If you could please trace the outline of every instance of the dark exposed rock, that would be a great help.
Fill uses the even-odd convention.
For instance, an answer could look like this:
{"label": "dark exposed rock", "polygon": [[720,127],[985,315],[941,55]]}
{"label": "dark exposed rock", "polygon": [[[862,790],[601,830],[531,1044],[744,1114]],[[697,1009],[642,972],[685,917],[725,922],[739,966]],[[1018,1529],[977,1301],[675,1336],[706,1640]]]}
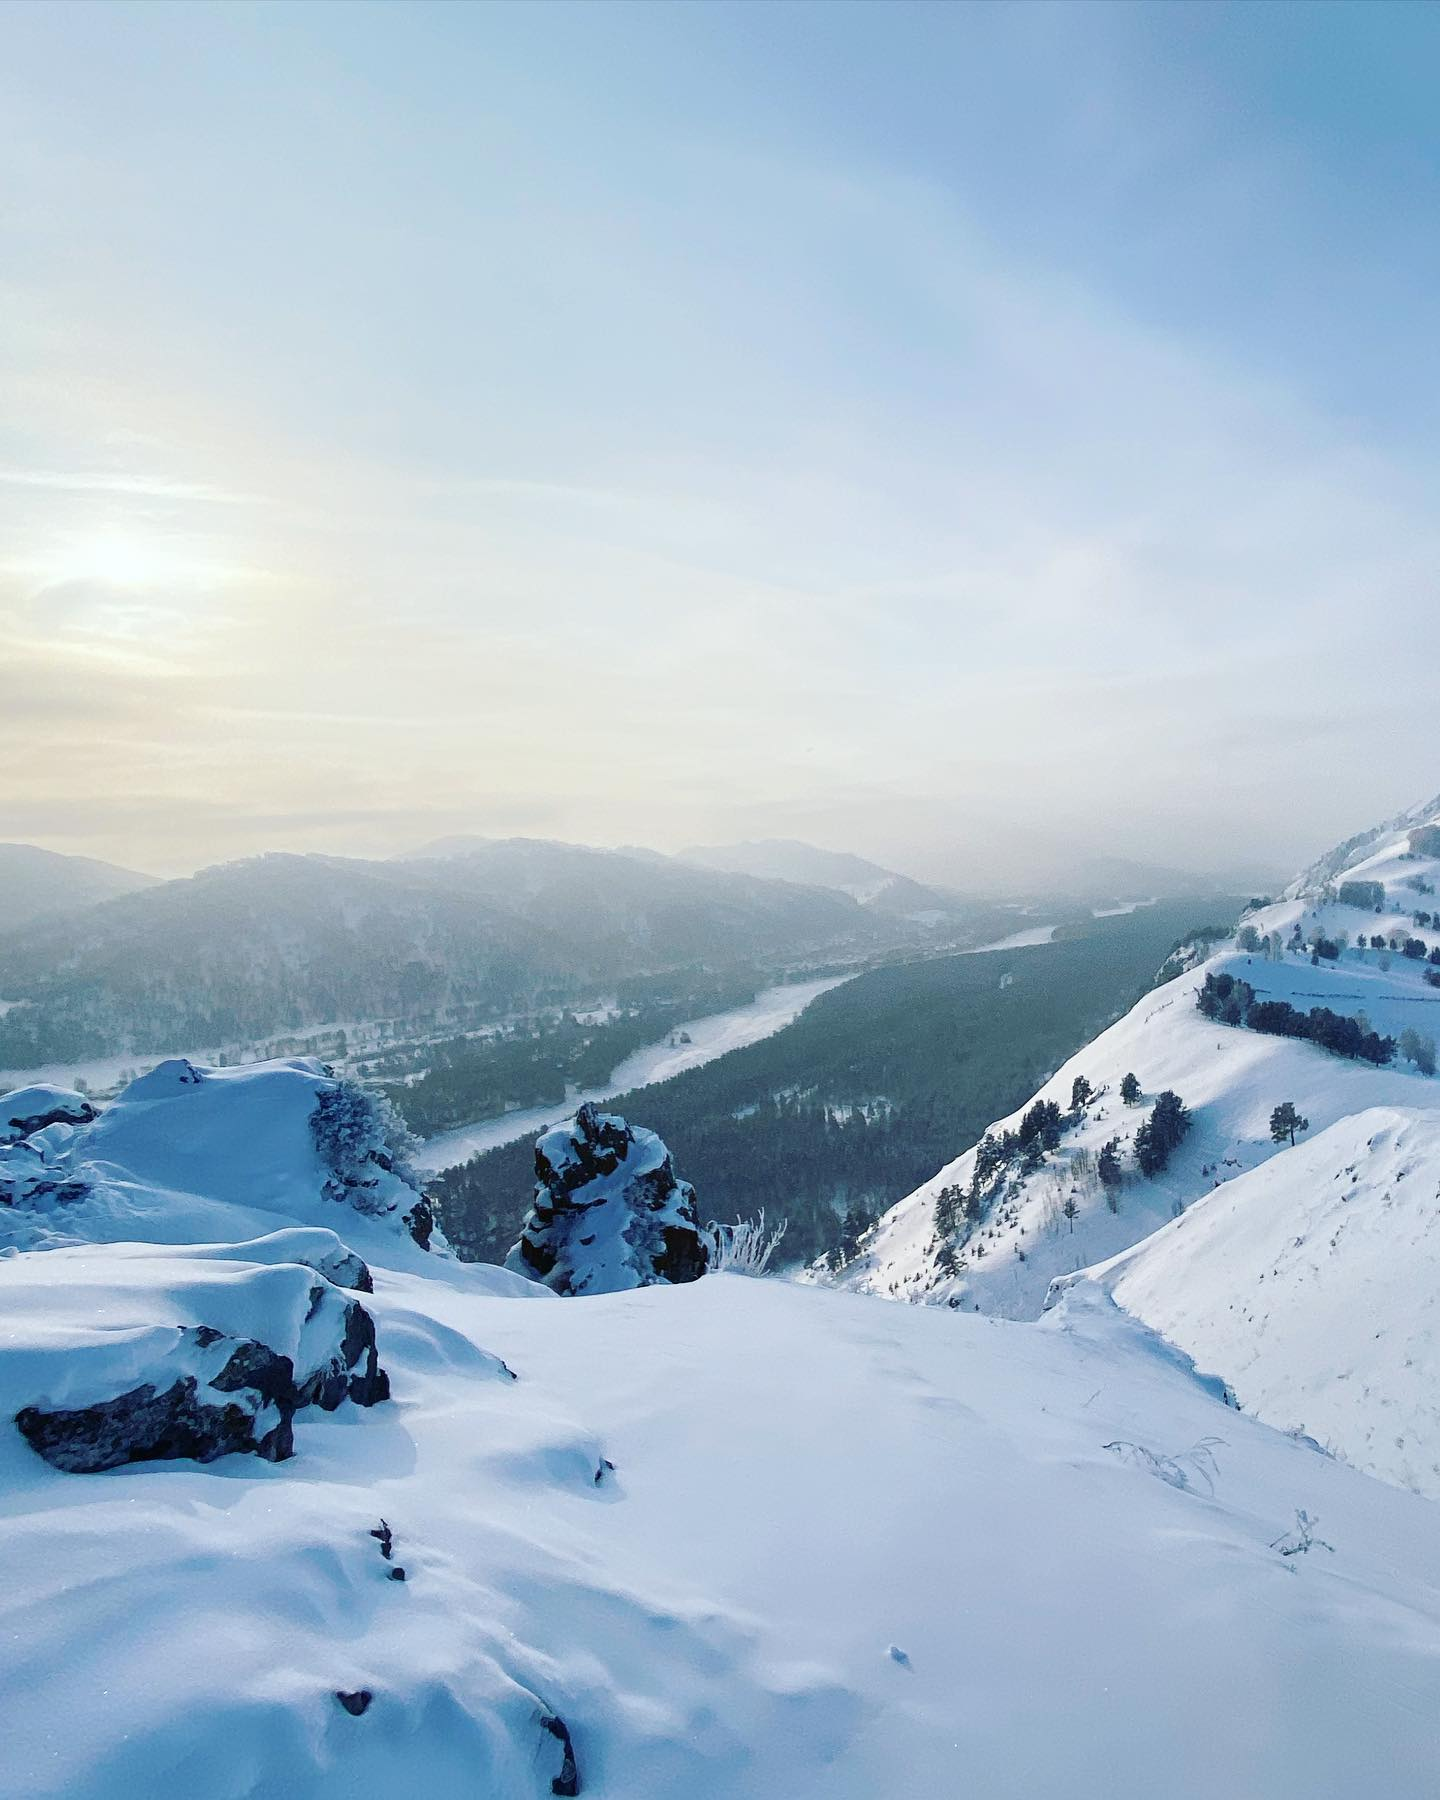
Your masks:
{"label": "dark exposed rock", "polygon": [[0,1141],[11,1141],[26,1137],[57,1123],[78,1126],[92,1122],[98,1115],[96,1106],[79,1092],[42,1084],[38,1084],[10,1092],[0,1098]]}
{"label": "dark exposed rock", "polygon": [[388,1561],[392,1559],[393,1553],[394,1534],[387,1521],[382,1518],[377,1528],[373,1528],[368,1535],[377,1540],[383,1558]]}
{"label": "dark exposed rock", "polygon": [[371,1690],[361,1689],[353,1691],[336,1690],[335,1697],[346,1712],[356,1717],[363,1715],[374,1699]]}
{"label": "dark exposed rock", "polygon": [[698,1225],[693,1187],[676,1177],[669,1152],[657,1135],[586,1103],[574,1117],[541,1135],[535,1146],[536,1189],[521,1237],[507,1259],[507,1267],[541,1281],[562,1295],[610,1292],[664,1282],[687,1283],[706,1273],[709,1253]]}
{"label": "dark exposed rock", "polygon": [[276,1422],[256,1436],[257,1415],[241,1403],[206,1403],[194,1376],[184,1376],[162,1392],[147,1383],[113,1399],[82,1408],[44,1412],[33,1406],[19,1411],[15,1422],[28,1443],[51,1465],[69,1472],[92,1473],[133,1462],[182,1458],[206,1463],[231,1452],[251,1452],[268,1461],[283,1461],[293,1453],[292,1408],[282,1409]]}
{"label": "dark exposed rock", "polygon": [[429,1250],[436,1223],[436,1214],[433,1200],[423,1195],[403,1216],[403,1223],[420,1249]]}
{"label": "dark exposed rock", "polygon": [[296,1257],[304,1266],[311,1267],[333,1285],[361,1293],[374,1293],[373,1278],[368,1266],[361,1257],[341,1244],[333,1254],[311,1257],[303,1255]]}
{"label": "dark exposed rock", "polygon": [[563,1760],[560,1772],[552,1779],[551,1788],[552,1795],[572,1797],[580,1795],[581,1789],[580,1777],[569,1730],[563,1719],[552,1713],[543,1716],[541,1722],[543,1728],[561,1743]]}
{"label": "dark exposed rock", "polygon": [[407,1579],[405,1567],[396,1565],[389,1572],[389,1579],[393,1581],[403,1582]]}
{"label": "dark exposed rock", "polygon": [[[247,1452],[275,1462],[293,1455],[293,1414],[309,1404],[333,1411],[346,1397],[365,1407],[389,1397],[388,1374],[379,1366],[373,1321],[356,1300],[345,1305],[343,1330],[334,1356],[297,1383],[293,1361],[257,1340],[232,1338],[206,1325],[179,1329],[178,1360],[199,1365],[164,1386],[146,1382],[111,1398],[78,1408],[24,1407],[16,1416],[17,1426],[32,1448],[55,1467],[71,1472],[96,1472],[134,1462],[178,1458],[209,1462],[225,1454]],[[212,1374],[217,1354],[224,1356]]]}
{"label": "dark exposed rock", "polygon": [[346,1304],[344,1329],[337,1352],[326,1364],[310,1373],[296,1388],[298,1406],[314,1404],[331,1412],[347,1397],[366,1407],[389,1398],[389,1375],[380,1367],[373,1319],[357,1300]]}

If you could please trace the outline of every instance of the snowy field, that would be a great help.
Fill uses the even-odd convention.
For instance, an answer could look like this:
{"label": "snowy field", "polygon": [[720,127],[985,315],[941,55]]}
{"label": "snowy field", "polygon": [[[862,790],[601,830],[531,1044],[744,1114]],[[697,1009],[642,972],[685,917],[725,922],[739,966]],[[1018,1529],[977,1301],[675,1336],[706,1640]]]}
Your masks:
{"label": "snowy field", "polygon": [[[482,1152],[545,1131],[586,1102],[601,1104],[619,1094],[666,1079],[770,1036],[789,1025],[815,998],[849,978],[843,976],[772,986],[746,1005],[683,1023],[658,1043],[640,1048],[615,1067],[604,1087],[576,1092],[559,1104],[516,1110],[427,1139],[416,1161],[427,1172],[450,1167]],[[670,1041],[683,1032],[691,1041],[680,1045]]]}
{"label": "snowy field", "polygon": [[[933,1795],[1310,1799],[1315,1795],[1432,1796],[1440,1691],[1440,1545],[1430,1504],[1370,1480],[1233,1410],[1175,1354],[1093,1291],[1031,1326],[732,1276],[594,1299],[560,1300],[496,1271],[385,1251],[383,1226],[304,1196],[298,1168],[286,1189],[305,1221],[325,1216],[365,1246],[388,1402],[297,1417],[293,1461],[162,1462],[79,1476],[47,1467],[13,1433],[0,1444],[9,1572],[0,1601],[7,1800],[136,1800],[165,1793],[217,1800],[462,1800],[548,1796],[563,1766],[550,1717],[570,1731],[580,1794],[627,1800],[904,1800]],[[147,1316],[142,1277],[166,1265],[116,1247],[22,1253],[3,1265],[7,1287],[41,1271],[59,1296],[71,1254],[124,1270],[102,1330]],[[222,1283],[246,1280],[258,1247],[241,1244],[205,1265]],[[35,1364],[0,1341],[0,1378],[12,1407]],[[1287,1557],[1303,1509],[1322,1543]],[[172,1317],[183,1293],[159,1279],[150,1304]],[[172,1195],[176,1229],[193,1228],[201,1212]],[[383,1518],[394,1535],[389,1563],[372,1535]],[[370,1696],[356,1718],[338,1697]]]}

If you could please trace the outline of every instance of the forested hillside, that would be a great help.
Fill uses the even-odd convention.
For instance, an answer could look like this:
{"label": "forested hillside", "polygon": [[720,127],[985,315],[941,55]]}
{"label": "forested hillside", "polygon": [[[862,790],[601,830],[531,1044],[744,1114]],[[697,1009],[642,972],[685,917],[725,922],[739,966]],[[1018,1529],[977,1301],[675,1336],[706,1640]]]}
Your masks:
{"label": "forested hillside", "polygon": [[[819,1255],[840,1241],[845,1213],[875,1214],[930,1175],[1146,989],[1169,950],[1197,924],[1238,912],[1239,898],[1173,902],[1068,927],[1059,942],[1016,950],[938,958],[873,970],[823,995],[791,1026],[762,1042],[613,1102],[616,1110],[661,1133],[697,1187],[702,1215],[725,1220],[757,1213],[787,1219],[786,1260]],[[438,1181],[448,1233],[465,1256],[499,1258],[513,1241],[532,1183],[532,1145],[521,1140],[445,1173]]]}
{"label": "forested hillside", "polygon": [[397,1037],[461,1031],[507,1014],[608,993],[629,977],[701,964],[713,971],[765,963],[778,969],[833,954],[854,963],[930,938],[924,927],[873,915],[838,892],[689,867],[665,857],[516,839],[445,857],[381,862],[323,856],[271,855],[226,864],[0,937],[0,1046],[0,1068],[19,1069],[93,1056],[220,1050],[315,1026],[393,1020]]}

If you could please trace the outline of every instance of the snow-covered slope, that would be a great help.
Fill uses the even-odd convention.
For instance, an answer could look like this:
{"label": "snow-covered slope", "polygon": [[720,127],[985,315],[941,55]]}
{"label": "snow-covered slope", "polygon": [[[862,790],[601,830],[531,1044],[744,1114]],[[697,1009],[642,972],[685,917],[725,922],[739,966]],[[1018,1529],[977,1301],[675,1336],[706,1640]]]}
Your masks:
{"label": "snow-covered slope", "polygon": [[[0,1254],[0,1495],[7,1555],[0,1614],[6,1800],[378,1800],[601,1794],[640,1800],[908,1800],[922,1794],[1285,1799],[1383,1790],[1395,1800],[1433,1794],[1434,1720],[1440,1704],[1440,1547],[1429,1502],[1382,1485],[1228,1407],[1222,1390],[1089,1283],[1032,1326],[727,1275],[560,1303],[541,1285],[420,1249],[404,1228],[406,1181],[380,1181],[374,1120],[324,1121],[325,1073],[293,1063],[228,1075],[173,1066],[89,1125],[48,1124],[76,1191],[17,1191],[0,1215],[26,1248]],[[336,1166],[379,1173],[337,1189]]]}
{"label": "snow-covered slope", "polygon": [[[93,1122],[74,1125],[57,1120],[16,1140],[0,1142],[0,1246],[51,1248],[79,1242],[208,1242],[254,1238],[293,1222],[344,1230],[363,1256],[379,1250],[392,1262],[422,1267],[426,1241],[440,1249],[429,1207],[405,1170],[406,1135],[398,1124],[308,1058],[217,1070],[172,1058],[132,1083]],[[49,1095],[53,1114],[67,1098],[61,1089],[26,1089],[21,1096]],[[5,1095],[0,1110],[7,1117],[17,1109]],[[68,1104],[93,1112],[78,1094]]]}
{"label": "snow-covered slope", "polygon": [[[1269,1115],[1280,1102],[1291,1100],[1316,1133],[1369,1107],[1440,1108],[1440,1084],[1398,1054],[1387,1067],[1342,1059],[1305,1040],[1272,1036],[1205,1017],[1195,1004],[1207,974],[1233,974],[1266,1000],[1283,1000],[1301,1012],[1324,1006],[1396,1038],[1409,1028],[1431,1037],[1440,1034],[1440,989],[1427,983],[1425,960],[1367,944],[1372,936],[1429,950],[1440,945],[1440,925],[1414,922],[1434,907],[1440,860],[1409,850],[1409,829],[1431,822],[1432,809],[1421,808],[1401,833],[1367,834],[1352,865],[1323,858],[1316,888],[1301,880],[1291,898],[1249,913],[1242,923],[1245,944],[1270,939],[1271,951],[1241,949],[1239,939],[1196,949],[1192,967],[1145,996],[1131,1011],[1060,1068],[1034,1098],[1054,1103],[1062,1115],[1057,1144],[1029,1169],[1018,1155],[983,1183],[978,1219],[960,1215],[949,1235],[937,1228],[937,1202],[947,1190],[971,1191],[977,1150],[969,1149],[885,1216],[844,1278],[848,1285],[892,1298],[923,1299],[1019,1318],[1038,1316],[1051,1281],[1126,1250],[1219,1185],[1289,1149],[1270,1138]],[[1161,1174],[1140,1175],[1133,1158],[1135,1131],[1164,1090],[1176,1092],[1190,1110],[1192,1127]],[[1385,892],[1379,911],[1339,902],[1339,880],[1379,881]],[[1114,1139],[1124,1179],[1109,1189],[1100,1179],[1099,1152]],[[1316,959],[1309,945],[1315,933],[1343,946],[1338,960]],[[994,1137],[1018,1130],[1031,1102],[991,1128]],[[1130,1107],[1121,1101],[1121,1081],[1133,1071],[1143,1096]],[[1095,1091],[1081,1106],[1071,1103],[1077,1076]]]}
{"label": "snow-covered slope", "polygon": [[1097,1280],[1119,1303],[1193,1356],[1202,1368],[1222,1372],[1242,1406],[1282,1429],[1302,1430],[1363,1469],[1440,1498],[1440,1114],[1428,1110],[1373,1108],[1351,1115],[1231,1183],[1134,1249],[1076,1281]]}

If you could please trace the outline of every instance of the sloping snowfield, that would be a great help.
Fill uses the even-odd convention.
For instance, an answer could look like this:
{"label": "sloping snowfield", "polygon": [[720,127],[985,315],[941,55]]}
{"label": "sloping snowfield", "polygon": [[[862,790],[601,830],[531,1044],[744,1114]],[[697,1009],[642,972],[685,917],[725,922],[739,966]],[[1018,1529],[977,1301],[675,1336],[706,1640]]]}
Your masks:
{"label": "sloping snowfield", "polygon": [[[1244,923],[1284,953],[1242,950],[1237,940],[1149,995],[1060,1069],[1037,1093],[1067,1115],[1059,1142],[1035,1170],[1014,1169],[980,1221],[962,1228],[952,1267],[945,1267],[935,1205],[944,1188],[969,1185],[976,1155],[969,1150],[883,1218],[845,1279],[858,1290],[1020,1319],[1039,1317],[1053,1286],[1093,1268],[1114,1298],[1230,1384],[1244,1406],[1282,1428],[1302,1428],[1360,1468],[1440,1498],[1440,1334],[1434,1314],[1440,1286],[1440,1079],[1398,1053],[1389,1066],[1343,1059],[1307,1041],[1272,1036],[1203,1016],[1195,1002],[1206,976],[1229,974],[1300,1011],[1322,1006],[1390,1036],[1440,1034],[1440,996],[1426,954],[1440,944],[1440,860],[1411,846],[1411,831],[1440,817],[1434,803],[1322,862],[1280,903],[1253,911]],[[1130,1161],[1135,1129],[1163,1090],[1177,1091],[1191,1111],[1191,1129],[1161,1173],[1143,1178]],[[1107,1192],[1096,1175],[1100,1148],[1113,1138],[1126,1165],[1122,1186]],[[1295,1144],[1271,1136],[1271,1110],[1289,1100],[1307,1123]],[[1342,902],[1345,881],[1378,884],[1367,907]],[[1121,1080],[1133,1070],[1144,1092],[1136,1106],[1121,1103]],[[1097,1090],[1077,1113],[1070,1104],[1076,1077]],[[1319,931],[1340,954],[1313,957],[1309,940]],[[1029,1104],[993,1128],[1015,1130]]]}
{"label": "sloping snowfield", "polygon": [[[910,1800],[913,1795],[1211,1797],[1433,1796],[1440,1693],[1440,1541],[1430,1503],[1377,1482],[1233,1409],[1221,1389],[1089,1283],[1033,1325],[719,1274],[686,1285],[564,1301],[517,1277],[421,1250],[402,1226],[405,1185],[390,1176],[332,1197],[306,1121],[331,1083],[311,1064],[226,1073],[169,1066],[92,1126],[47,1125],[2,1218],[17,1242],[0,1260],[0,1493],[7,1560],[0,1600],[6,1800],[381,1800],[582,1793],[620,1800]],[[203,1327],[272,1338],[306,1368],[332,1353],[336,1311],[359,1303],[372,1319],[390,1396],[295,1411],[291,1459],[155,1460],[79,1474],[49,1465],[10,1422],[18,1411],[89,1404],[183,1353],[204,1383],[219,1355]]]}
{"label": "sloping snowfield", "polygon": [[[724,1276],[608,1298],[539,1304],[487,1295],[485,1273],[448,1280],[377,1272],[373,1306],[395,1398],[383,1407],[297,1423],[294,1461],[148,1465],[87,1477],[48,1470],[12,1435],[1,1454],[9,1553],[0,1644],[8,1795],[100,1800],[178,1793],[218,1800],[546,1795],[562,1764],[545,1712],[569,1725],[584,1794],[622,1796],[906,1798],[917,1794],[1205,1796],[1432,1795],[1440,1696],[1440,1543],[1429,1504],[1364,1478],[1228,1408],[1139,1327],[1100,1301],[1029,1327]],[[1279,1552],[1302,1507],[1333,1549]],[[1157,1474],[1144,1460],[1207,1445],[1194,1462]],[[369,1534],[383,1516],[395,1533],[392,1565]],[[334,1696],[362,1690],[374,1700],[357,1719]]]}
{"label": "sloping snowfield", "polygon": [[1139,1246],[1094,1273],[1118,1302],[1194,1356],[1203,1368],[1222,1370],[1243,1406],[1282,1428],[1301,1429],[1373,1473],[1440,1499],[1440,1114],[1377,1108],[1355,1115],[1228,1185]]}

